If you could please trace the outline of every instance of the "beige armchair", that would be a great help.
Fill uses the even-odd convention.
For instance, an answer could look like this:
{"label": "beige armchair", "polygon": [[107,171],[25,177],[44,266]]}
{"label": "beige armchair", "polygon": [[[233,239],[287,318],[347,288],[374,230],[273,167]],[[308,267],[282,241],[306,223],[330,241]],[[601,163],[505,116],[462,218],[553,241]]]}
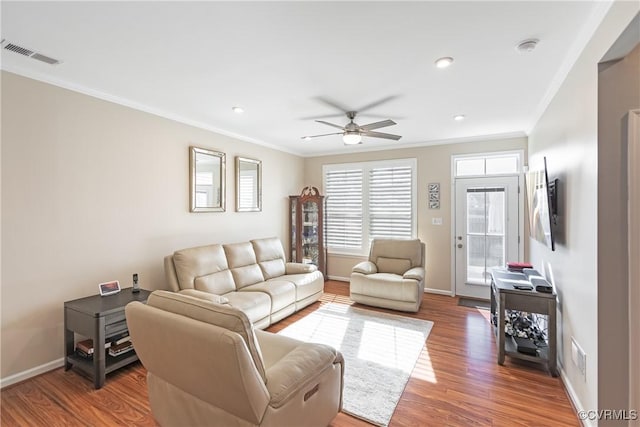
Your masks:
{"label": "beige armchair", "polygon": [[371,244],[369,259],[354,266],[350,280],[350,296],[353,301],[363,304],[402,311],[417,312],[420,307],[424,291],[424,261],[425,245],[417,239],[411,240],[387,239],[374,239]]}
{"label": "beige armchair", "polygon": [[343,360],[341,354],[329,346],[303,342],[255,329],[242,311],[227,305],[165,291],[154,291],[146,304],[131,302],[126,308],[126,317],[135,350],[146,369],[150,402],[153,415],[161,426],[327,426],[340,410],[342,401]]}

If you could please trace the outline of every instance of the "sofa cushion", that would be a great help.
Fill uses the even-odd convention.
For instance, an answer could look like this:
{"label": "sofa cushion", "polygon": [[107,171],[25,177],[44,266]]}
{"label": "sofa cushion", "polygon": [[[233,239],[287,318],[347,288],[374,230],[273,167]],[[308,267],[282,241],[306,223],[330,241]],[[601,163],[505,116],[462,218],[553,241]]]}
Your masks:
{"label": "sofa cushion", "polygon": [[260,267],[256,264],[252,264],[246,266],[234,268],[230,269],[233,276],[234,282],[236,285],[236,290],[239,290],[247,286],[248,286],[265,281],[261,271]]}
{"label": "sofa cushion", "polygon": [[353,294],[359,294],[382,299],[399,301],[414,302],[419,301],[422,297],[418,284],[415,280],[411,279],[406,280],[396,274],[384,273],[377,273],[368,275],[364,275],[357,273],[353,273],[350,282],[350,292]]}
{"label": "sofa cushion", "polygon": [[257,369],[264,381],[266,381],[266,376],[260,348],[254,333],[253,327],[245,312],[236,308],[214,303],[191,296],[158,290],[151,293],[147,301],[147,305],[221,327],[238,334],[242,337],[252,357]]}
{"label": "sofa cushion", "polygon": [[195,287],[195,280],[196,278],[219,272],[228,269],[227,259],[222,245],[210,245],[185,249],[174,252],[173,261],[178,282],[180,289],[190,289]]}
{"label": "sofa cushion", "polygon": [[194,288],[199,291],[208,292],[216,294],[222,294],[236,290],[234,279],[230,270],[221,271],[196,278],[194,284]]}
{"label": "sofa cushion", "polygon": [[279,239],[275,237],[271,238],[257,239],[250,241],[254,249],[257,261],[262,270],[265,280],[277,277],[285,274],[285,252]]}
{"label": "sofa cushion", "polygon": [[395,274],[402,275],[411,268],[411,261],[408,259],[392,258],[382,257],[378,257],[376,263],[377,269],[379,273],[390,273]]}
{"label": "sofa cushion", "polygon": [[301,274],[296,274],[284,275],[278,278],[270,280],[267,282],[276,281],[288,281],[293,283],[296,287],[296,301],[300,301],[306,298],[324,290],[324,278],[321,272],[316,270],[311,273]]}
{"label": "sofa cushion", "polygon": [[277,280],[271,280],[267,282],[263,282],[242,288],[240,292],[262,292],[268,294],[271,299],[271,313],[274,313],[296,302],[296,288],[292,282]]}
{"label": "sofa cushion", "polygon": [[227,298],[220,295],[217,295],[209,292],[201,291],[194,289],[185,289],[177,292],[182,295],[186,295],[206,300],[219,304],[226,304],[229,302]]}
{"label": "sofa cushion", "polygon": [[408,259],[411,263],[411,267],[422,266],[423,258],[423,249],[421,241],[418,239],[409,240],[397,239],[374,239],[371,245],[371,249],[369,257],[369,261],[376,263],[378,257],[383,257],[404,259]]}
{"label": "sofa cushion", "polygon": [[243,242],[241,243],[227,244],[223,246],[227,259],[228,264],[230,268],[234,268],[241,267],[253,264],[257,264],[255,253],[252,244],[249,242]]}
{"label": "sofa cushion", "polygon": [[228,304],[243,311],[252,323],[257,324],[262,324],[262,320],[266,319],[269,320],[271,305],[271,300],[268,294],[260,292],[234,292],[236,291],[222,295],[229,300]]}
{"label": "sofa cushion", "polygon": [[233,277],[237,290],[247,286],[264,281],[264,277],[261,269],[257,262],[252,243],[248,242],[223,245]]}

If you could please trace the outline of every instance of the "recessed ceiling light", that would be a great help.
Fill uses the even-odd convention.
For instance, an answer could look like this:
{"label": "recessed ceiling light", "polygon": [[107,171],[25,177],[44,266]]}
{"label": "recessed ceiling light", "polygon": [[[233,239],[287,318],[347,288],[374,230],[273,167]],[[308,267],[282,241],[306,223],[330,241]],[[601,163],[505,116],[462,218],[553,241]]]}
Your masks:
{"label": "recessed ceiling light", "polygon": [[452,57],[442,57],[435,61],[435,64],[437,68],[446,68],[451,65],[454,60]]}
{"label": "recessed ceiling light", "polygon": [[231,108],[235,113],[240,114],[244,113],[244,109],[243,108],[238,106],[235,106]]}
{"label": "recessed ceiling light", "polygon": [[456,115],[452,118],[456,121],[463,121],[465,119],[465,115]]}
{"label": "recessed ceiling light", "polygon": [[521,53],[529,53],[533,51],[536,47],[540,40],[536,39],[527,39],[522,41],[516,46],[516,50]]}

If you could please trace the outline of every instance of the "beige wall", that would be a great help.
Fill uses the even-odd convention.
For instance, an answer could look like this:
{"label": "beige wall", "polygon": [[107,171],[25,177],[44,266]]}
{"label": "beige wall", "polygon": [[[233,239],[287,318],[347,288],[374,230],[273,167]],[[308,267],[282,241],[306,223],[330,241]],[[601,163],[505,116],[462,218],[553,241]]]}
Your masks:
{"label": "beige wall", "polygon": [[[542,117],[529,135],[529,168],[541,168],[543,155],[547,157],[550,178],[560,178],[561,220],[564,229],[563,238],[555,252],[530,239],[530,255],[534,266],[542,270],[557,288],[559,303],[559,356],[564,379],[579,409],[621,409],[600,405],[599,386],[605,372],[599,372],[598,367],[612,354],[619,351],[616,345],[603,349],[598,342],[598,332],[616,334],[601,321],[621,307],[609,307],[603,313],[598,301],[598,289],[606,290],[608,286],[614,286],[607,280],[599,281],[597,264],[607,237],[598,233],[599,196],[606,188],[598,189],[598,177],[618,171],[600,167],[598,145],[598,63],[638,10],[638,4],[631,2],[615,2],[574,66]],[[571,339],[572,335],[587,354],[586,378],[581,374],[571,361]],[[627,371],[629,367],[612,365],[610,369]]]}
{"label": "beige wall", "polygon": [[[523,138],[484,141],[403,149],[317,157],[305,159],[305,183],[322,189],[323,180],[322,173],[322,165],[329,164],[404,158],[417,158],[417,187],[418,191],[417,232],[419,238],[426,243],[426,288],[448,294],[451,290],[451,225],[451,202],[452,192],[451,169],[451,155],[516,150],[526,150],[527,139]],[[328,270],[329,276],[348,278],[352,267],[364,258],[335,256],[328,257]],[[428,209],[427,194],[427,183],[439,182],[441,186],[441,209]],[[434,217],[442,218],[442,225],[431,225]]]}
{"label": "beige wall", "polygon": [[[303,160],[298,157],[203,130],[12,74],[2,72],[2,289],[1,374],[2,378],[60,359],[63,355],[63,301],[97,293],[98,282],[117,279],[126,287],[131,286],[131,274],[139,273],[142,287],[148,289],[164,288],[163,256],[181,248],[219,242],[236,242],[258,237],[279,236],[286,244],[288,231],[288,195],[298,193],[302,187]],[[227,154],[227,213],[188,213],[188,150],[189,144],[219,150]],[[237,154],[263,160],[263,212],[235,213],[234,158]]]}

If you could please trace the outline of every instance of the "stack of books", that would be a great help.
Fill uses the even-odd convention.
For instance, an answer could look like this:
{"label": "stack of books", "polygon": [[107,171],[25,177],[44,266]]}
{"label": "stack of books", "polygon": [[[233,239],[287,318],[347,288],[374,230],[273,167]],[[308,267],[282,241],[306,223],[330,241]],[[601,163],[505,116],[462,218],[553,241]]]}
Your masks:
{"label": "stack of books", "polygon": [[524,269],[530,269],[532,268],[532,264],[524,262],[508,262],[507,265],[508,270],[512,272],[523,272]]}
{"label": "stack of books", "polygon": [[92,359],[94,351],[92,339],[85,339],[87,340],[79,341],[76,345],[76,354],[81,357],[87,359]]}
{"label": "stack of books", "polygon": [[[115,356],[125,353],[133,349],[133,345],[131,341],[127,330],[126,332],[109,338],[109,341],[105,342],[105,349],[108,349],[108,354]],[[76,343],[76,354],[83,358],[91,360],[93,357],[94,351],[94,347],[92,339],[86,339]]]}
{"label": "stack of books", "polygon": [[133,350],[133,345],[131,341],[127,340],[118,344],[114,344],[110,346],[109,351],[109,355],[115,357],[123,354]]}

